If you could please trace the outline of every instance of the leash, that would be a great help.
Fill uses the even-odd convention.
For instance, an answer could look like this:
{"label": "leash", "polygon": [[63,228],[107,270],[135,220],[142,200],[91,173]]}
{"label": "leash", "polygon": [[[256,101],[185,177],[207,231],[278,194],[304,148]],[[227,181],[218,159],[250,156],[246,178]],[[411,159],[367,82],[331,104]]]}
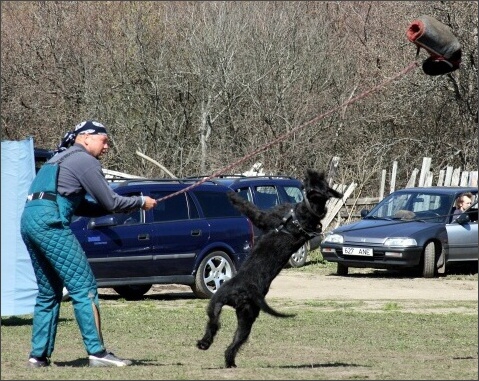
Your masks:
{"label": "leash", "polygon": [[414,61],[393,76],[386,80],[380,84],[375,86],[352,98],[340,105],[335,107],[324,113],[319,115],[312,119],[296,127],[268,143],[260,147],[249,154],[241,158],[229,165],[225,167],[181,190],[155,200],[159,202],[183,193],[200,185],[211,179],[229,171],[240,164],[254,156],[269,149],[272,146],[284,140],[291,135],[303,128],[319,121],[339,110],[368,96],[380,90],[392,82],[407,74],[420,65],[418,62]]}

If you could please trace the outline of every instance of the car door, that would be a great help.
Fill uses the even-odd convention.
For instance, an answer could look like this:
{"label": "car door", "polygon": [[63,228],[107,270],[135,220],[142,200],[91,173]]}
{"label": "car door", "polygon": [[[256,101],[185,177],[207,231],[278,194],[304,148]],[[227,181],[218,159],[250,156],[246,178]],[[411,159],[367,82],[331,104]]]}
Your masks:
{"label": "car door", "polygon": [[448,238],[448,261],[469,261],[478,260],[478,223],[477,194],[476,196],[476,200],[466,212],[469,216],[469,222],[461,223],[455,221],[446,225],[446,229]]}
{"label": "car door", "polygon": [[[210,232],[210,227],[205,219],[201,218],[197,208],[189,194],[185,192],[159,202],[155,208],[147,212],[147,220],[152,229],[153,242],[152,253],[153,257],[152,270],[156,276],[182,275],[188,275],[193,272],[196,256],[208,243]],[[173,191],[163,190],[155,190],[149,195],[153,198],[160,199],[174,192]]]}
{"label": "car door", "polygon": [[151,226],[145,224],[144,211],[138,209],[129,213],[116,213],[90,219],[84,232],[85,236],[81,242],[96,278],[101,284],[101,279],[109,279],[125,277],[142,277],[148,275],[151,267],[152,255],[152,241]]}

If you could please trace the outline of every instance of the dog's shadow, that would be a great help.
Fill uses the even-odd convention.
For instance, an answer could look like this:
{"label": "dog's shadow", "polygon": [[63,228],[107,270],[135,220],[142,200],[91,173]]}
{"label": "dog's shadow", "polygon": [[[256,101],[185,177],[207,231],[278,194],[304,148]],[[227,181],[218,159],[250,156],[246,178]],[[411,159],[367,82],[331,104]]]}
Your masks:
{"label": "dog's shadow", "polygon": [[266,368],[271,368],[292,369],[300,369],[319,368],[323,368],[344,367],[371,367],[369,366],[361,365],[357,364],[353,364],[340,362],[335,362],[333,363],[313,363],[294,365],[267,366]]}
{"label": "dog's shadow", "polygon": [[[333,363],[313,363],[292,365],[281,365],[277,366],[269,365],[262,367],[271,369],[273,368],[286,369],[309,369],[318,368],[351,367],[371,367],[366,365],[355,364],[339,362],[335,362]],[[88,367],[88,359],[84,358],[67,361],[55,361],[53,366],[62,367]],[[131,360],[132,362],[131,366],[154,366],[159,367],[171,365],[181,366],[186,364],[181,363],[169,364],[158,363],[157,361],[150,359],[141,359],[137,360]],[[229,369],[222,367],[212,367],[206,368],[211,370],[216,369]]]}
{"label": "dog's shadow", "polygon": [[[277,366],[271,365],[267,365],[260,368],[272,369],[274,368],[285,369],[305,369],[324,368],[345,367],[343,368],[350,367],[372,367],[369,365],[364,365],[347,363],[339,362],[332,363],[313,363],[293,365],[281,365]],[[205,368],[210,370],[219,369],[224,369],[226,370],[231,369],[235,369],[237,368],[211,367],[212,368]]]}
{"label": "dog's shadow", "polygon": [[[190,300],[198,299],[192,292],[177,292],[173,293],[154,293],[145,295],[141,298],[128,300],[126,301],[148,301],[146,300],[164,301]],[[116,301],[126,299],[118,294],[113,294],[99,293],[99,298],[103,300]]]}

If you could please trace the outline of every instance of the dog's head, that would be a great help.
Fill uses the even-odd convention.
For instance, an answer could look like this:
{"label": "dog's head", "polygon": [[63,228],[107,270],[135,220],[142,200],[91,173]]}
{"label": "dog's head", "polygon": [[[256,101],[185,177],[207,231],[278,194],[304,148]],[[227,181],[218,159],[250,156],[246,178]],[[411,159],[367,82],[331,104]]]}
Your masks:
{"label": "dog's head", "polygon": [[304,181],[303,182],[305,195],[310,202],[311,203],[319,205],[324,204],[331,198],[342,198],[343,194],[331,188],[325,178],[324,172],[320,172],[310,169],[309,168],[306,172]]}

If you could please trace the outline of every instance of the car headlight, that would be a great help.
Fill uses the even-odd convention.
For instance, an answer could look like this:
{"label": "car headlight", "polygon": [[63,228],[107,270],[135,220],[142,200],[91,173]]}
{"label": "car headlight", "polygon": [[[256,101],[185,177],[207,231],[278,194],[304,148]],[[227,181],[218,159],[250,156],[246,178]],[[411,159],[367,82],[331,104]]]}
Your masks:
{"label": "car headlight", "polygon": [[344,241],[344,239],[342,235],[338,234],[330,234],[326,235],[323,241],[323,243],[331,243],[342,244]]}
{"label": "car headlight", "polygon": [[395,247],[402,247],[417,246],[417,243],[415,239],[406,237],[394,237],[390,238],[387,238],[384,242],[384,246]]}

